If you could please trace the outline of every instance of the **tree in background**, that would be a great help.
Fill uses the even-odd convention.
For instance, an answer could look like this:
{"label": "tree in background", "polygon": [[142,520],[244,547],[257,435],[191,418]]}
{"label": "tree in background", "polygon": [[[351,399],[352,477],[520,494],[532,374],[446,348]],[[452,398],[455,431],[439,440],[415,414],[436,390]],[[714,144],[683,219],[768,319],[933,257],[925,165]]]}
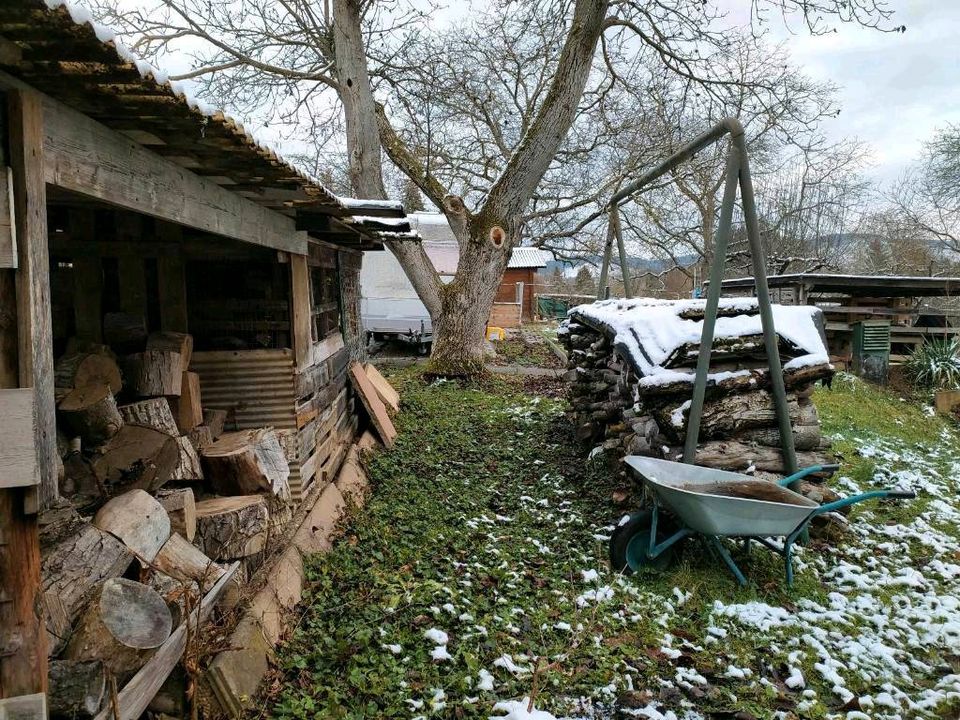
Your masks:
{"label": "tree in background", "polygon": [[[629,142],[647,113],[642,88],[634,83],[638,66],[656,60],[662,75],[685,77],[690,89],[720,87],[737,79],[716,74],[731,46],[730,33],[717,9],[703,0],[680,0],[668,3],[633,0],[498,0],[452,29],[436,32],[426,25],[422,9],[393,2],[338,0],[320,5],[313,0],[161,0],[140,10],[123,10],[110,0],[101,0],[100,16],[134,37],[134,48],[153,58],[189,39],[197,63],[186,76],[200,81],[209,99],[265,115],[264,120],[293,127],[322,149],[343,130],[351,188],[359,197],[386,199],[384,154],[445,214],[461,248],[455,280],[445,286],[418,243],[388,243],[434,320],[433,370],[451,375],[482,371],[482,338],[493,300],[511,252],[538,213],[587,206],[610,189],[600,181],[587,198],[567,194],[569,178],[597,145],[595,130],[607,123],[605,134]],[[833,20],[883,27],[891,13],[880,0],[753,0],[753,17],[760,23],[769,10],[816,33],[832,31]],[[629,161],[643,165],[647,158],[635,153]],[[632,93],[640,105],[622,102]]]}
{"label": "tree in background", "polygon": [[887,191],[886,198],[892,207],[902,215],[902,223],[911,228],[911,234],[925,238],[932,244],[951,254],[960,254],[960,126],[950,125],[937,132],[926,145],[921,161]]}

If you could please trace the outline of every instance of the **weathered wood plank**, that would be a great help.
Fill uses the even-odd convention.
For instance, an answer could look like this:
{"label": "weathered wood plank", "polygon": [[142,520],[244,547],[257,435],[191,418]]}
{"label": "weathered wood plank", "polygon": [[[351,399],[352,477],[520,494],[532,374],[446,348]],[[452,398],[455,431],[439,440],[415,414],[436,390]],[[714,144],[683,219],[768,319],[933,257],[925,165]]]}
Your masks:
{"label": "weathered wood plank", "polygon": [[[92,197],[132,211],[242,241],[299,254],[307,253],[307,233],[296,230],[294,219],[260,206],[189,171],[50,97],[35,92],[41,98],[48,123],[45,129],[45,178],[48,183]],[[30,90],[23,82],[5,73],[0,73],[0,89]]]}
{"label": "weathered wood plank", "polygon": [[4,432],[0,434],[0,488],[5,488],[37,485],[40,479],[40,472],[35,444],[34,393],[32,388],[0,390],[0,415],[3,419]]}
{"label": "weathered wood plank", "polygon": [[46,190],[43,173],[44,161],[44,119],[38,94],[27,91],[8,92],[8,105],[10,161],[13,172],[19,267],[16,275],[18,340],[19,383],[21,387],[34,389],[35,444],[39,474],[41,507],[47,507],[58,497],[58,484],[52,342],[51,306],[46,214]]}
{"label": "weathered wood plank", "polygon": [[381,440],[386,448],[392,448],[397,432],[388,414],[385,406],[367,377],[362,365],[355,361],[350,368],[351,380],[379,435]]}
{"label": "weathered wood plank", "polygon": [[293,254],[290,258],[291,296],[291,317],[293,325],[292,333],[295,364],[298,370],[311,365],[312,340],[311,325],[311,313],[309,280],[309,269],[306,257]]}

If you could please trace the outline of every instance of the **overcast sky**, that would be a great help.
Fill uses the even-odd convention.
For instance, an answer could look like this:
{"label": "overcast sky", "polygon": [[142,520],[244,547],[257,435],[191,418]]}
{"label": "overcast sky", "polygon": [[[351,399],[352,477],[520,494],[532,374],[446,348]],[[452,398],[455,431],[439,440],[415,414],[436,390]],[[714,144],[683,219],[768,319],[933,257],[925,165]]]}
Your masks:
{"label": "overcast sky", "polygon": [[[799,30],[794,34],[788,33],[780,22],[770,22],[770,38],[784,41],[796,64],[815,79],[829,80],[840,86],[841,114],[823,128],[830,138],[857,137],[870,144],[872,165],[871,176],[884,180],[895,179],[921,150],[923,141],[929,138],[935,129],[949,123],[960,123],[960,0],[889,0],[889,7],[895,10],[894,23],[908,27],[905,33],[883,33],[850,25],[839,25],[838,32],[823,36],[812,36]],[[733,15],[743,14],[749,0],[723,0]]]}
{"label": "overcast sky", "polygon": [[[906,33],[884,33],[848,24],[840,24],[836,33],[813,37],[801,26],[788,31],[779,17],[771,16],[765,27],[769,42],[783,42],[798,67],[815,79],[828,80],[839,86],[840,117],[825,122],[823,129],[829,138],[857,137],[869,145],[871,168],[868,175],[883,182],[893,180],[905,170],[935,129],[949,123],[960,123],[960,0],[886,0],[895,13],[890,22],[908,27]],[[446,0],[446,11],[438,14],[438,24],[454,23],[463,10],[483,11],[485,0]],[[748,24],[750,0],[717,0],[727,13],[728,24]],[[285,143],[273,129],[252,128],[260,138],[286,152],[295,149],[288,139]],[[167,58],[163,64],[170,70],[183,70],[187,65],[184,58]],[[127,6],[141,5],[144,0],[121,0]]]}

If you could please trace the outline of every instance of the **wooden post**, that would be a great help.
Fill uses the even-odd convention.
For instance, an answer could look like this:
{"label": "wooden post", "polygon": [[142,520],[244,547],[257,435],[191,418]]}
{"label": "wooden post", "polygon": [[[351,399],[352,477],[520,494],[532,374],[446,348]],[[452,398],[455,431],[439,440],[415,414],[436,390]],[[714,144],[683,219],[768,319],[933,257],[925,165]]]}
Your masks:
{"label": "wooden post", "polygon": [[[85,254],[81,254],[73,258],[74,272],[74,311],[76,334],[79,338],[97,343],[102,343],[102,266],[100,257]],[[71,242],[89,242],[94,240],[94,211],[90,208],[70,208],[69,213],[69,230]]]}
{"label": "wooden post", "polygon": [[306,256],[291,254],[290,259],[291,285],[291,298],[290,307],[294,356],[297,368],[302,369],[309,364],[312,346],[310,293],[309,284],[309,268]]}
{"label": "wooden post", "polygon": [[[2,358],[2,368],[18,367],[17,386],[34,388],[35,404],[34,431],[40,478],[39,505],[57,498],[55,414],[45,188],[43,172],[43,135],[41,107],[37,95],[26,91],[12,91],[7,94],[10,158],[13,174],[19,268],[16,272],[15,309],[8,304],[14,299],[10,293],[0,296],[0,333],[9,340],[10,318],[15,318],[18,343],[0,342],[0,351],[14,356]],[[37,487],[0,489],[0,699],[47,692],[47,640],[39,610],[42,604],[37,513]],[[0,381],[13,386],[11,372],[0,374]]]}
{"label": "wooden post", "polygon": [[[158,259],[158,276],[161,329],[165,331],[188,332],[188,321],[185,274],[180,244],[174,256],[164,252]],[[167,223],[157,220],[157,239],[163,242],[182,243],[182,228],[172,223]]]}

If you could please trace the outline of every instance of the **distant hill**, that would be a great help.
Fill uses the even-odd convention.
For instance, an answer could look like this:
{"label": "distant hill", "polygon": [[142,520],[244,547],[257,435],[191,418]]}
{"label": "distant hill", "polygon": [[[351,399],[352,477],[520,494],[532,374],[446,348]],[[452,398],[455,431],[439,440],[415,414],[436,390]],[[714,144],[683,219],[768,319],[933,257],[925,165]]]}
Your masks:
{"label": "distant hill", "polygon": [[[602,263],[602,255],[595,255],[586,255],[576,260],[557,260],[549,261],[542,272],[546,274],[551,274],[558,270],[568,276],[573,275],[580,267],[585,265],[598,269]],[[633,257],[628,257],[628,264],[633,272],[645,272],[660,273],[673,267],[674,263],[668,259]],[[693,264],[698,260],[697,256],[691,254],[678,257],[678,265],[685,267]],[[614,265],[620,264],[614,259]]]}

